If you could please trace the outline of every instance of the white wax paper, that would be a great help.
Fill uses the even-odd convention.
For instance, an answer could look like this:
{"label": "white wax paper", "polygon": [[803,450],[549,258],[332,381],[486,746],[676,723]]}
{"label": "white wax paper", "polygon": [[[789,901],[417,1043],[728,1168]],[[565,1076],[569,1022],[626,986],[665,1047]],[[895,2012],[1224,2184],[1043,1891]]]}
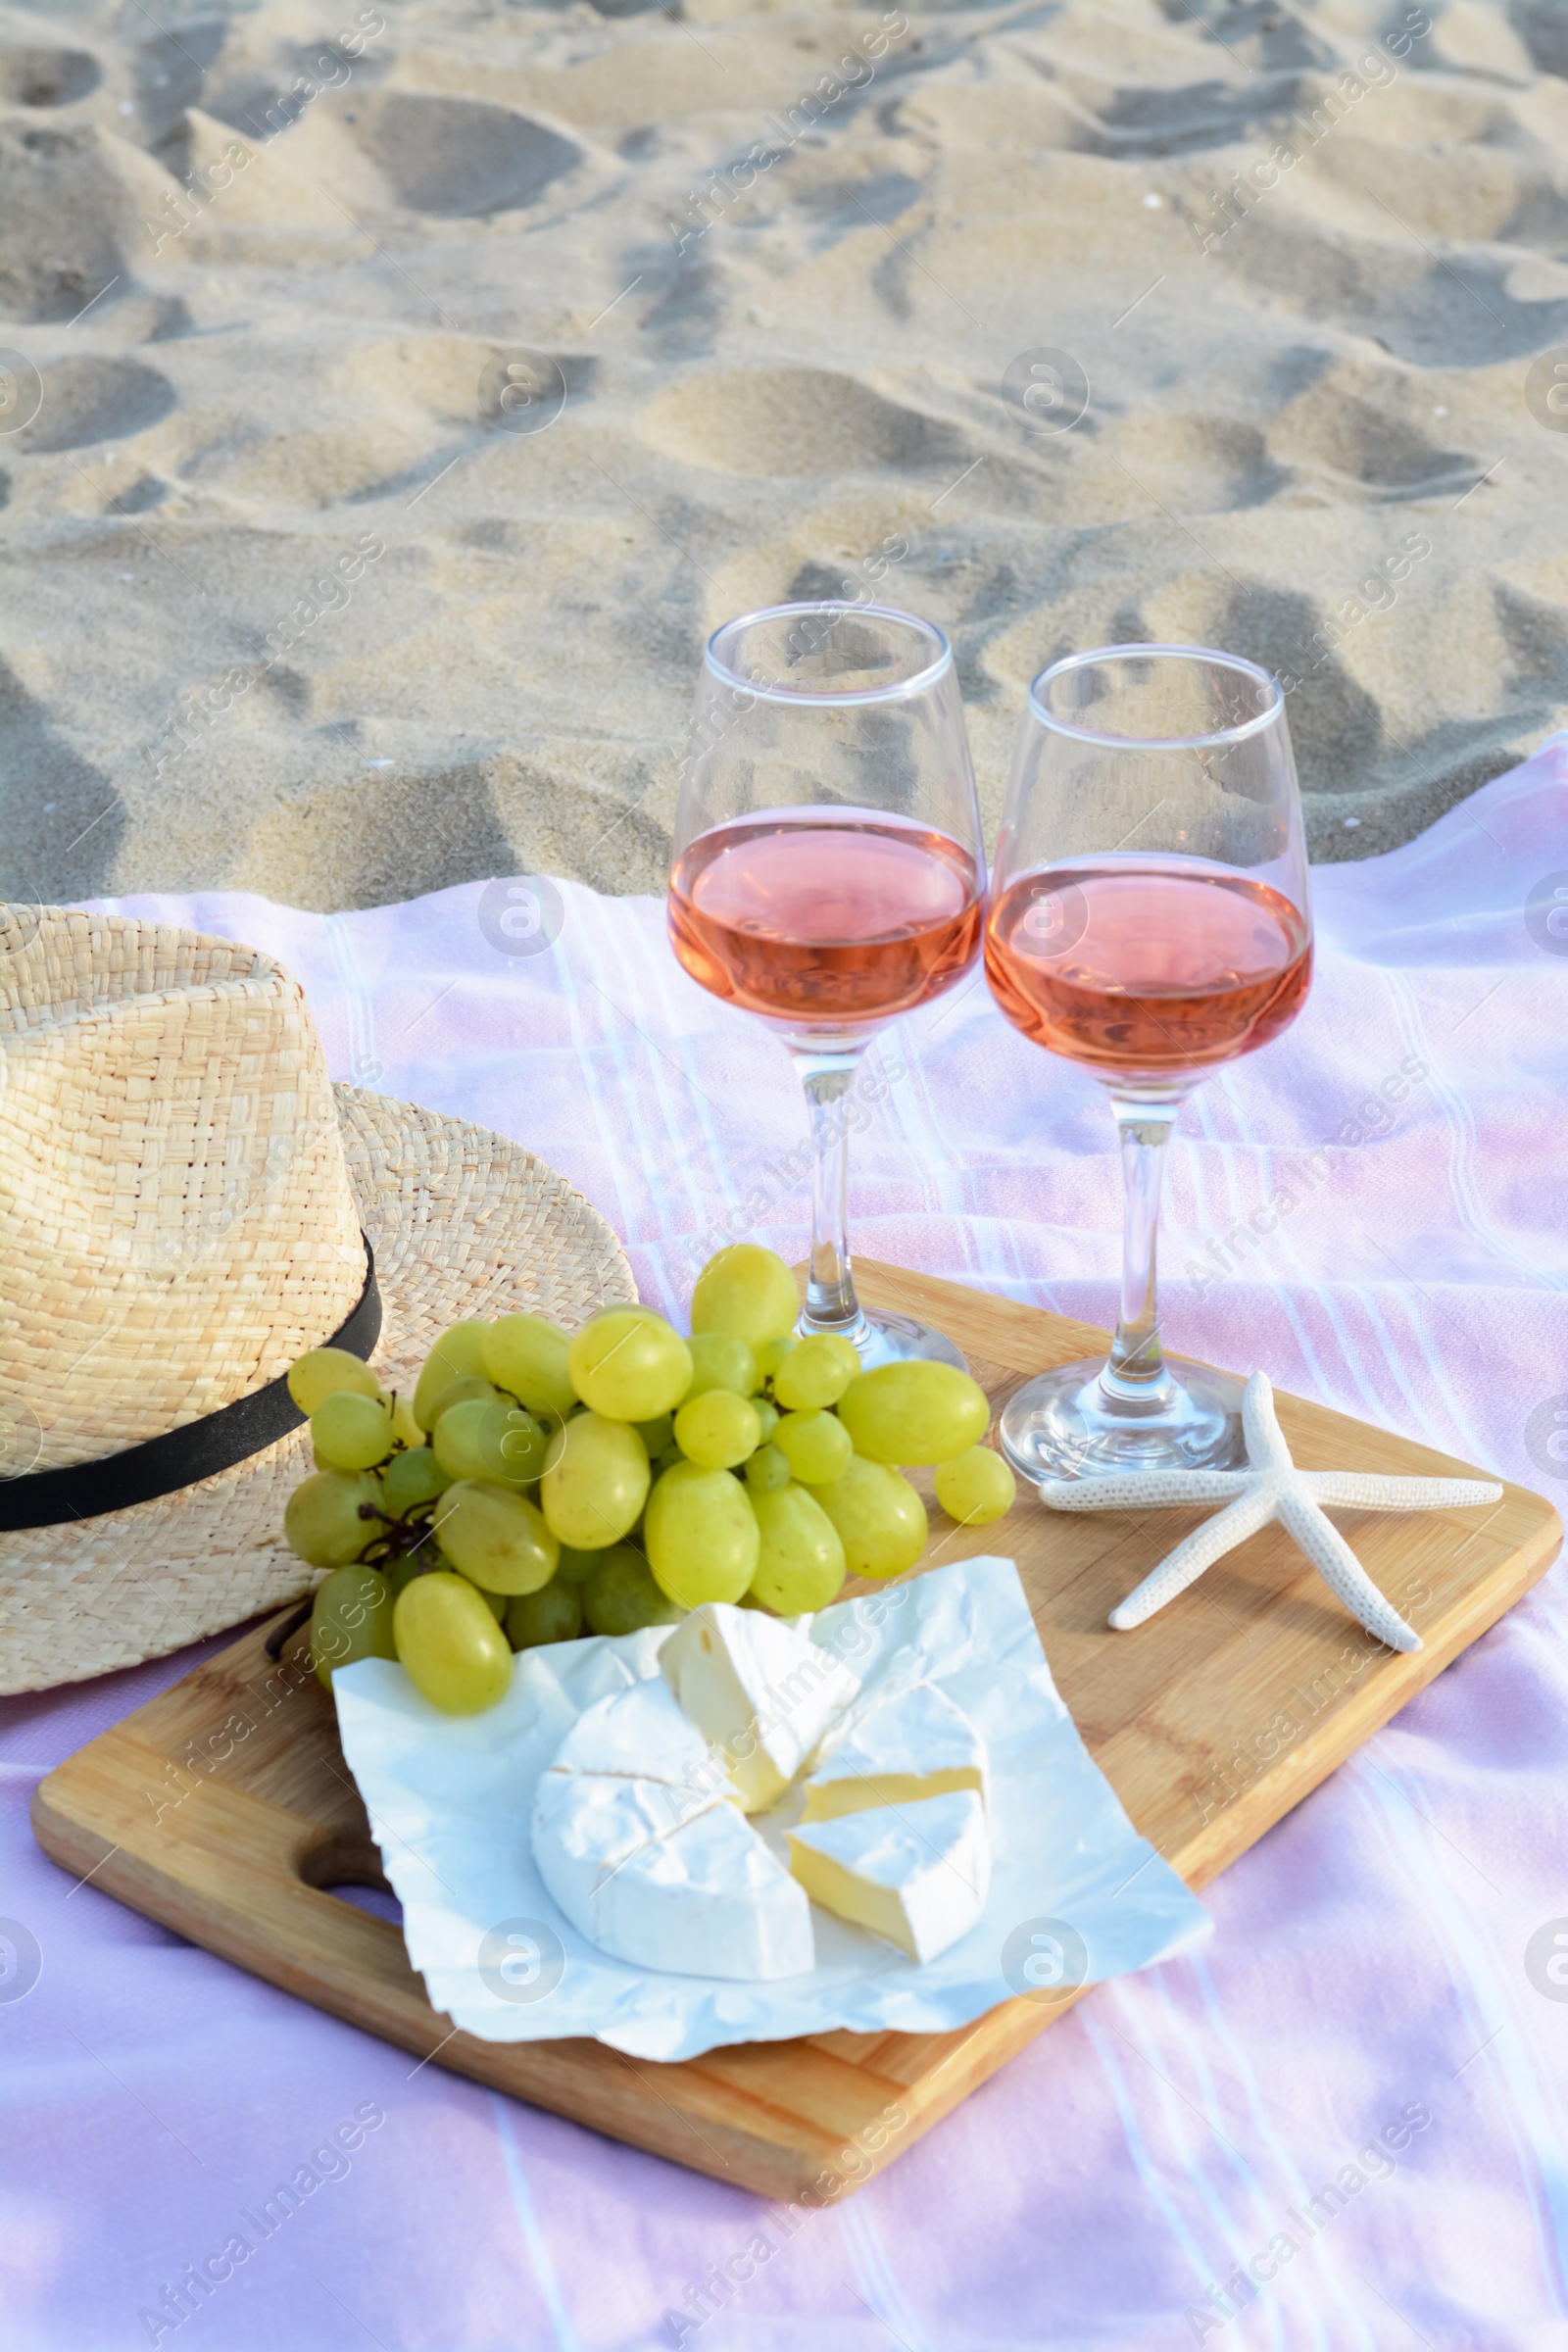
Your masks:
{"label": "white wax paper", "polygon": [[[484,1715],[454,1719],[429,1706],[397,1664],[367,1658],[333,1676],[341,1740],[403,1912],[406,1946],[434,2006],[469,2034],[497,2042],[589,2035],[637,2057],[677,2061],[728,2043],[819,2034],[830,2030],[938,2032],[964,2025],[1014,1994],[1107,1979],[1187,1950],[1208,1934],[1209,1916],[1128,1819],[1057,1695],[1012,1561],[978,1557],[932,1571],[798,1622],[858,1674],[867,1694],[925,1679],[938,1683],[980,1728],[991,1751],[994,1868],[990,1899],[976,1927],[938,1958],[919,1966],[886,1943],[812,1907],[818,1965],[804,1976],[756,1984],[640,1970],[606,1954],[573,1929],[546,1892],[529,1848],[532,1790],[573,1719],[598,1698],[655,1673],[666,1627],[617,1639],[592,1638],[519,1654],[508,1697]],[[755,1824],[787,1859],[781,1824],[799,1813],[799,1802]]]}

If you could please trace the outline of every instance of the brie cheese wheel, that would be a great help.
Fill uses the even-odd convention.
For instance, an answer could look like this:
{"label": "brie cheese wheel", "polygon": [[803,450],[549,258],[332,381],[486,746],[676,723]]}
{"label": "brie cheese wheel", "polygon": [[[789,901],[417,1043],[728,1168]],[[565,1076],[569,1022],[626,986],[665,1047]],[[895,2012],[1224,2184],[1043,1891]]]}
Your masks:
{"label": "brie cheese wheel", "polygon": [[682,1711],[719,1752],[748,1814],[776,1802],[858,1692],[858,1680],[827,1650],[791,1626],[759,1612],[724,1603],[706,1603],[693,1610],[672,1632],[660,1652],[662,1671]]}
{"label": "brie cheese wheel", "polygon": [[[605,1951],[637,1967],[724,1979],[762,1980],[806,1973],[815,1966],[814,1939],[807,1895],[741,1814],[732,1788],[714,1776],[708,1744],[687,1725],[685,1748],[672,1737],[668,1716],[678,1712],[662,1684],[641,1684],[588,1709],[566,1737],[556,1764],[539,1777],[531,1824],[531,1847],[547,1890],[573,1927]],[[665,1744],[652,1743],[652,1760],[667,1777],[645,1777],[635,1767],[652,1724]],[[694,1753],[708,1764],[708,1788],[680,1768],[691,1763]]]}
{"label": "brie cheese wheel", "polygon": [[978,1793],[971,1789],[926,1797],[899,1808],[859,1811],[790,1830],[791,1871],[812,1900],[843,1919],[887,1938],[918,1963],[934,1959],[969,1931],[982,1913],[990,1888],[991,1851],[984,1805]]}
{"label": "brie cheese wheel", "polygon": [[988,1762],[984,1739],[965,1713],[937,1686],[926,1681],[892,1695],[855,1717],[830,1742],[806,1781],[804,1818],[807,1823],[883,1806],[902,1805],[958,1790],[972,1790],[986,1798]]}
{"label": "brie cheese wheel", "polygon": [[618,1776],[664,1784],[691,1793],[693,1809],[718,1796],[741,1801],[722,1759],[681,1709],[665,1681],[651,1678],[590,1705],[566,1734],[549,1770],[556,1772]]}

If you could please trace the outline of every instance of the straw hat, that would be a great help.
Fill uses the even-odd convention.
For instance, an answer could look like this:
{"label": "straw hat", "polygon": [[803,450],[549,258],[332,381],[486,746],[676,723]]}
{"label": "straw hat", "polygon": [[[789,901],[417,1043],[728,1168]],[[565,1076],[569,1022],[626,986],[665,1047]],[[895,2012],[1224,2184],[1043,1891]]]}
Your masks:
{"label": "straw hat", "polygon": [[0,906],[0,1692],[78,1680],[169,1651],[302,1593],[318,1580],[280,1542],[286,1495],[312,1466],[308,1433],[279,1384],[297,1352],[334,1340],[369,1359],[385,1386],[409,1389],[431,1343],[456,1318],[535,1308],[573,1328],[598,1306],[636,1295],[624,1254],[596,1211],[528,1151],[487,1131],[330,1081],[300,986],[268,956],[245,947],[132,918]]}

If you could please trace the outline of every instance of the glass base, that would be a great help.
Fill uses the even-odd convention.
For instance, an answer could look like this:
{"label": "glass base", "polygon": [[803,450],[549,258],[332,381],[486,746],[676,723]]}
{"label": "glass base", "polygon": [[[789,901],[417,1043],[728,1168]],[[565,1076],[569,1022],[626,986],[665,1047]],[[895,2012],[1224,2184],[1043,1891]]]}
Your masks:
{"label": "glass base", "polygon": [[862,1308],[854,1324],[811,1322],[803,1314],[797,1328],[803,1337],[815,1333],[843,1333],[856,1347],[864,1369],[871,1370],[893,1361],[929,1360],[944,1362],[967,1373],[968,1362],[956,1345],[940,1332],[910,1317],[881,1312],[869,1312]]}
{"label": "glass base", "polygon": [[1032,1379],[1016,1392],[1002,1414],[999,1431],[1003,1452],[1021,1479],[1034,1483],[1153,1470],[1242,1467],[1247,1458],[1240,1411],[1246,1383],[1237,1376],[1194,1365],[1166,1366],[1164,1377],[1144,1396],[1127,1398],[1102,1385],[1103,1362],[1078,1361]]}

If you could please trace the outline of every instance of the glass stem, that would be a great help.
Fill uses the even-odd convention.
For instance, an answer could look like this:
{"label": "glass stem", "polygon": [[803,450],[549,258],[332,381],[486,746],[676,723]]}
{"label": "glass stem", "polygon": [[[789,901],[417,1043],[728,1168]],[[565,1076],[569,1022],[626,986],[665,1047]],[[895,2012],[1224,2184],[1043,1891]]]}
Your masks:
{"label": "glass stem", "polygon": [[811,1120],[813,1149],[812,1237],[803,1328],[843,1335],[857,1341],[864,1322],[855,1289],[847,1232],[848,1146],[848,1101],[867,1040],[827,1052],[792,1047],[792,1057],[802,1080]]}
{"label": "glass stem", "polygon": [[1149,1408],[1163,1399],[1169,1388],[1159,1337],[1156,1286],[1156,1256],[1159,1202],[1166,1145],[1179,1111],[1179,1102],[1150,1102],[1112,1097],[1112,1109],[1120,1138],[1124,1195],[1124,1217],[1120,1308],[1112,1348],[1100,1381],[1109,1399]]}

